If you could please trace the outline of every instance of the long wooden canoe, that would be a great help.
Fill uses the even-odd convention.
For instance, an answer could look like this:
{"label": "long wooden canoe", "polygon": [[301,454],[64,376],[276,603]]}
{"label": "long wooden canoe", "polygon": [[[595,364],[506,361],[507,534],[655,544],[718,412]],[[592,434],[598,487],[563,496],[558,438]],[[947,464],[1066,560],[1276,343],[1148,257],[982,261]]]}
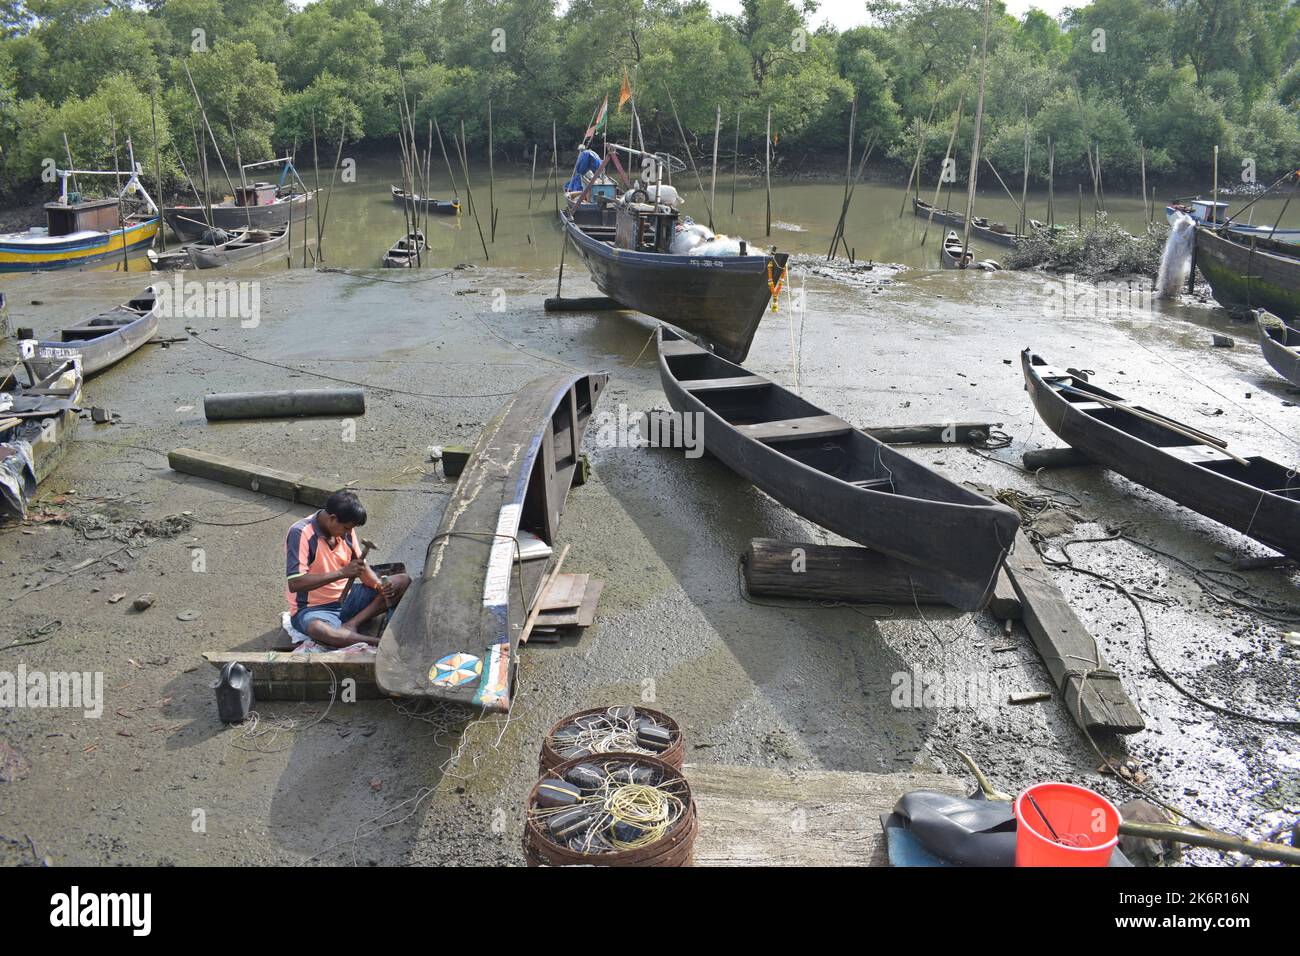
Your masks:
{"label": "long wooden canoe", "polygon": [[[292,217],[294,236],[303,227],[314,211],[315,191],[276,198],[273,202],[260,205],[236,205],[232,199],[210,206],[212,226],[229,231],[245,228],[272,230],[288,226]],[[164,208],[163,216],[175,235],[183,241],[198,240],[208,228],[205,207],[179,205]]]}
{"label": "long wooden canoe", "polygon": [[602,293],[622,305],[669,323],[703,340],[718,354],[732,361],[743,361],[772,296],[774,285],[781,281],[789,254],[776,253],[727,257],[675,254],[615,247],[615,226],[574,221],[573,213],[567,209],[560,212],[565,231]]}
{"label": "long wooden canoe", "polygon": [[1026,388],[1042,420],[1059,437],[1092,460],[1203,515],[1239,531],[1291,557],[1300,557],[1300,478],[1294,468],[1261,457],[1237,454],[1221,439],[1137,405],[1091,383],[1082,372],[1055,369],[1027,348],[1021,355]]}
{"label": "long wooden canoe", "polygon": [[1195,231],[1195,263],[1210,284],[1215,299],[1226,309],[1243,312],[1263,308],[1290,324],[1300,324],[1300,247],[1260,237],[1228,234],[1198,225]]}
{"label": "long wooden canoe", "polygon": [[970,266],[973,260],[973,253],[968,250],[964,251],[963,241],[960,235],[954,230],[949,230],[940,246],[940,259],[942,267],[949,269],[964,269]]}
{"label": "long wooden canoe", "polygon": [[57,363],[74,358],[79,359],[83,377],[90,377],[120,361],[138,349],[156,333],[160,308],[158,287],[150,286],[139,295],[124,304],[60,330],[57,339],[36,341],[33,359],[42,364]]}
{"label": "long wooden canoe", "polygon": [[427,209],[430,213],[440,215],[458,215],[461,210],[459,202],[455,200],[444,200],[422,197],[417,194],[413,196],[400,187],[393,184],[390,188],[394,203],[400,206],[412,204],[417,207]]}
{"label": "long wooden canoe", "polygon": [[975,610],[986,605],[1019,525],[1017,513],[945,478],[769,380],[710,353],[661,326],[658,335],[661,384],[674,410],[696,415],[704,449],[793,511],[833,532],[904,563],[916,582],[960,609]]}
{"label": "long wooden canoe", "polygon": [[409,268],[415,265],[418,254],[427,248],[427,242],[423,231],[417,229],[398,240],[389,248],[382,260],[382,267],[387,268]]}
{"label": "long wooden canoe", "polygon": [[1300,331],[1288,326],[1278,318],[1262,310],[1257,315],[1257,324],[1262,352],[1272,368],[1293,385],[1300,386]]}
{"label": "long wooden canoe", "polygon": [[522,387],[486,426],[466,464],[430,544],[421,578],[411,587],[381,636],[376,663],[376,683],[388,694],[403,697],[437,699],[502,711],[509,709],[516,655],[522,627],[536,597],[548,559],[517,560],[516,537],[526,530],[553,547],[569,487],[579,477],[581,437],[609,377],[603,374],[590,373],[537,379]]}

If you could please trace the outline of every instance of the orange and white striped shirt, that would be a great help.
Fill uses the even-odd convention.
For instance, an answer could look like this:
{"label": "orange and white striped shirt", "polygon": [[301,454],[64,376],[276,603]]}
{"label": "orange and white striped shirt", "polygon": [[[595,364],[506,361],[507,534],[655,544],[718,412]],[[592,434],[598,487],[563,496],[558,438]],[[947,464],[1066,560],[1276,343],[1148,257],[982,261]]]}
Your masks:
{"label": "orange and white striped shirt", "polygon": [[[286,540],[286,579],[292,579],[301,575],[337,572],[361,553],[354,530],[330,540],[317,521],[318,512],[298,521],[291,527]],[[286,586],[286,596],[290,613],[294,614],[308,607],[332,604],[340,601],[346,586],[346,579],[341,578],[309,591],[291,592]]]}

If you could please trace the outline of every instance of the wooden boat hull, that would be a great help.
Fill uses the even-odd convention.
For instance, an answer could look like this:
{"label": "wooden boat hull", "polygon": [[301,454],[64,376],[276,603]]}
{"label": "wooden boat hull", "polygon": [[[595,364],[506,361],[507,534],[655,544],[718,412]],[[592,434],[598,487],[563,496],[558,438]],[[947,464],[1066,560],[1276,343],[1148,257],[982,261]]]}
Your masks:
{"label": "wooden boat hull", "polygon": [[156,216],[109,232],[83,233],[65,237],[28,236],[0,236],[0,272],[36,271],[83,267],[100,263],[113,258],[120,260],[124,252],[150,245],[153,241],[160,224]]}
{"label": "wooden boat hull", "polygon": [[1228,237],[1204,227],[1196,227],[1195,263],[1210,284],[1216,301],[1226,309],[1242,312],[1263,308],[1289,323],[1300,324],[1300,249],[1290,255],[1278,250],[1285,245],[1258,238]]}
{"label": "wooden boat hull", "polygon": [[157,331],[160,307],[157,288],[150,286],[139,296],[120,306],[62,330],[57,340],[38,341],[35,346],[35,358],[45,362],[61,361],[75,358],[80,360],[83,377],[88,378],[121,361],[144,345]]}
{"label": "wooden boat hull", "polygon": [[1099,464],[1188,508],[1292,557],[1300,557],[1300,479],[1294,470],[1257,456],[1246,458],[1246,467],[1206,445],[1202,461],[1178,456],[1172,450],[1201,448],[1200,443],[1119,409],[1082,407],[1079,399],[1072,401],[1052,385],[1056,377],[1069,378],[1073,388],[1090,391],[1117,402],[1124,400],[1081,379],[1049,368],[1027,348],[1021,356],[1026,388],[1041,419],[1058,437]]}
{"label": "wooden boat hull", "polygon": [[661,383],[669,402],[677,412],[696,415],[705,450],[791,510],[833,532],[904,563],[919,589],[926,588],[957,608],[973,611],[986,605],[1020,523],[1015,512],[945,478],[771,382],[702,350],[661,326],[658,336]]}
{"label": "wooden boat hull", "polygon": [[772,296],[768,267],[773,283],[780,279],[789,255],[782,253],[727,258],[667,254],[619,249],[582,231],[567,211],[560,214],[566,233],[602,293],[625,307],[665,321],[701,339],[717,354],[731,361],[743,361]]}
{"label": "wooden boat hull", "polygon": [[946,209],[939,209],[924,201],[913,197],[913,206],[915,215],[921,218],[930,220],[932,208],[934,212],[932,221],[935,224],[956,229],[964,229],[965,219],[963,215]]}
{"label": "wooden boat hull", "polygon": [[962,269],[968,267],[974,255],[967,251],[963,257],[963,244],[961,239],[955,231],[950,231],[945,238],[940,248],[940,260],[942,268],[953,269]]}
{"label": "wooden boat hull", "polygon": [[[30,500],[36,489],[51,474],[70,446],[79,424],[79,409],[83,377],[74,362],[54,363],[41,385],[54,393],[44,399],[52,403],[50,414],[25,418],[20,424],[0,429],[0,519],[24,519]],[[0,381],[0,386],[15,387],[13,382]],[[21,399],[23,390],[16,389]]]}
{"label": "wooden boat hull", "polygon": [[217,268],[241,262],[261,262],[284,255],[288,249],[289,233],[287,228],[269,232],[269,238],[257,242],[259,234],[267,234],[261,230],[240,229],[235,231],[235,237],[229,241],[215,246],[192,245],[188,247],[190,258],[197,269]]}
{"label": "wooden boat hull", "polygon": [[376,663],[376,680],[383,692],[402,697],[443,700],[498,711],[509,710],[513,672],[521,630],[540,583],[547,560],[516,561],[515,537],[524,528],[553,546],[568,490],[579,474],[581,437],[609,377],[601,373],[539,378],[519,389],[484,429],[445,508],[441,523],[429,546],[422,576],[410,589],[381,636]]}
{"label": "wooden boat hull", "polygon": [[[311,191],[261,206],[235,206],[233,202],[216,204],[211,207],[212,222],[215,227],[231,232],[251,227],[256,229],[273,230],[288,226],[291,214],[295,236],[300,228],[304,228],[308,218],[314,214],[315,192]],[[204,206],[172,206],[164,208],[163,217],[176,236],[183,241],[199,240],[206,229]]]}
{"label": "wooden boat hull", "polygon": [[403,190],[395,186],[389,186],[393,201],[398,206],[407,207],[413,204],[418,209],[427,209],[431,214],[452,216],[459,215],[461,208],[459,202],[454,200],[442,200],[417,196],[412,200]]}
{"label": "wooden boat hull", "polygon": [[1283,324],[1273,325],[1268,322],[1263,314],[1257,317],[1261,349],[1270,366],[1281,376],[1293,385],[1300,387],[1300,331]]}
{"label": "wooden boat hull", "polygon": [[[971,237],[1010,248],[1018,247],[1021,237],[1012,233],[1005,233],[991,228],[987,220],[980,217],[974,217],[971,228]],[[965,215],[946,209],[934,209],[933,223],[960,231],[965,229]],[[932,207],[929,203],[913,197],[914,215],[929,220]]]}
{"label": "wooden boat hull", "polygon": [[407,238],[399,241],[389,248],[381,263],[384,268],[411,268],[416,264],[417,256],[417,251],[422,253],[427,247],[426,239],[422,231],[418,231],[408,234]]}

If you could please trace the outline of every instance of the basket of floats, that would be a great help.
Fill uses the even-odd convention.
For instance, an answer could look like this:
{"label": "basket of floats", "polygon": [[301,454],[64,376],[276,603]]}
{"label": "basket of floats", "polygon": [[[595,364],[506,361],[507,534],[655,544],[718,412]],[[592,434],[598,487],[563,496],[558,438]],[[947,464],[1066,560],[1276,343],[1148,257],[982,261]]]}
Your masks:
{"label": "basket of floats", "polygon": [[698,819],[690,788],[679,769],[658,757],[644,754],[614,753],[573,757],[544,772],[528,796],[523,843],[524,855],[530,866],[568,866],[575,865],[668,867],[689,865],[698,829]]}
{"label": "basket of floats", "polygon": [[540,770],[544,773],[567,760],[615,753],[654,756],[679,770],[682,766],[684,750],[681,730],[672,718],[658,711],[647,708],[623,705],[606,708],[594,708],[576,713],[562,719],[552,726],[544,738],[539,763]]}

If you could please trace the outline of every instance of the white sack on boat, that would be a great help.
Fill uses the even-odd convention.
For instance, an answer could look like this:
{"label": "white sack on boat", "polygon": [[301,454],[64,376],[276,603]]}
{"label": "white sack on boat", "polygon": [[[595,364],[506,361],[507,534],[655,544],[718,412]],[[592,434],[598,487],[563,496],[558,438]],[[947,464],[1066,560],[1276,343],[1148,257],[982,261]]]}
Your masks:
{"label": "white sack on boat", "polygon": [[689,251],[688,255],[708,257],[740,257],[742,239],[724,236],[718,236],[697,245]]}
{"label": "white sack on boat", "polygon": [[670,245],[669,252],[675,255],[683,255],[690,254],[693,249],[702,243],[714,239],[715,235],[707,226],[692,222],[684,225],[677,231]]}

